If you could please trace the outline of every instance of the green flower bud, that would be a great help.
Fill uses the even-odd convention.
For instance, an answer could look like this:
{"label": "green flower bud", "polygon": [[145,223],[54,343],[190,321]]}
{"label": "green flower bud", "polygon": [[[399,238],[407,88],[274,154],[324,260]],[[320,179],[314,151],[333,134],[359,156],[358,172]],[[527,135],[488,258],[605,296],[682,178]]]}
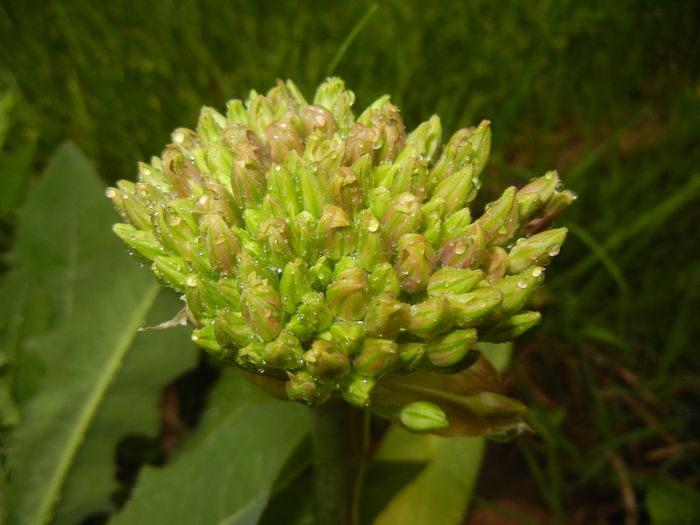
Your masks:
{"label": "green flower bud", "polygon": [[439,213],[431,213],[430,215],[424,216],[421,232],[429,243],[434,246],[439,244],[442,231],[442,221]]}
{"label": "green flower bud", "polygon": [[185,301],[187,306],[187,310],[195,319],[212,318],[216,315],[215,306],[209,301],[200,279],[194,275],[190,275],[185,282],[186,286],[185,291]]}
{"label": "green flower bud", "polygon": [[521,238],[511,250],[508,255],[508,274],[515,274],[520,273],[532,266],[543,266],[549,263],[550,259],[558,254],[561,246],[565,239],[568,231],[565,227],[553,230],[548,230],[535,235],[529,238]]}
{"label": "green flower bud", "polygon": [[437,259],[437,255],[434,249],[425,239],[422,235],[418,234],[407,233],[403,235],[398,239],[397,248],[397,260],[395,266],[396,272],[401,284],[402,288],[409,293],[415,293],[423,291],[427,288],[428,280],[434,269]]}
{"label": "green flower bud", "polygon": [[241,311],[248,325],[261,338],[266,341],[270,341],[277,337],[282,327],[283,315],[283,309],[278,292],[263,279],[259,279],[254,274],[248,277],[248,281],[241,298]]}
{"label": "green flower bud", "polygon": [[358,178],[351,168],[343,167],[339,167],[331,174],[330,181],[330,194],[335,204],[345,210],[350,218],[363,207],[364,201],[363,191]]}
{"label": "green flower bud", "polygon": [[272,158],[279,162],[286,158],[293,150],[300,154],[303,153],[303,144],[300,135],[290,122],[284,121],[276,121],[268,125],[265,129],[264,136]]}
{"label": "green flower bud", "polygon": [[157,256],[166,254],[160,243],[156,239],[152,231],[145,231],[137,229],[129,224],[120,224],[113,225],[113,230],[125,244],[146,260],[151,261]]}
{"label": "green flower bud", "polygon": [[269,124],[275,120],[275,112],[268,100],[254,90],[252,90],[249,95],[249,102],[248,106],[249,120],[251,126],[258,134],[262,135],[263,130],[265,130]]}
{"label": "green flower bud", "polygon": [[487,205],[484,213],[476,222],[482,227],[487,244],[497,246],[507,243],[512,237],[519,226],[518,219],[518,209],[517,202],[515,198],[515,187],[509,187],[503,193],[499,199]]}
{"label": "green flower bud", "polygon": [[475,176],[479,176],[489,159],[491,142],[491,138],[490,121],[484,120],[474,129],[468,139],[469,149],[468,155],[470,160],[475,166]]}
{"label": "green flower bud", "polygon": [[328,79],[318,87],[314,99],[313,104],[322,106],[332,112],[336,119],[337,126],[342,134],[346,133],[353,124],[355,119],[351,109],[356,97],[353,92],[345,89],[345,84],[340,78],[334,77]]}
{"label": "green flower bud", "polygon": [[399,353],[396,372],[407,374],[416,370],[423,360],[425,353],[425,343],[411,342],[409,343],[400,343],[398,346],[398,353]]}
{"label": "green flower bud", "polygon": [[385,293],[394,297],[398,297],[401,291],[400,283],[397,275],[393,267],[388,263],[384,263],[377,265],[371,273],[368,280],[371,294],[374,295]]}
{"label": "green flower bud", "polygon": [[350,360],[340,349],[335,343],[327,341],[317,340],[312,345],[311,349],[304,354],[304,359],[307,365],[308,370],[314,375],[322,379],[336,380],[350,372]]}
{"label": "green flower bud", "polygon": [[120,215],[132,225],[141,230],[152,230],[151,218],[148,212],[146,204],[144,203],[135,195],[135,188],[132,188],[134,191],[128,191],[125,184],[121,183],[120,189],[114,188],[108,188],[105,195],[112,200],[112,204]]}
{"label": "green flower bud", "polygon": [[448,367],[454,365],[463,359],[477,340],[477,333],[475,329],[471,328],[470,329],[456,330],[447,334],[432,338],[426,341],[425,349],[427,357],[432,364],[439,367]]}
{"label": "green flower bud", "polygon": [[367,197],[369,208],[375,217],[382,217],[389,207],[392,201],[393,196],[387,188],[380,186],[369,191]]}
{"label": "green flower bud", "polygon": [[443,221],[442,234],[441,238],[443,242],[446,242],[464,235],[469,231],[469,227],[471,223],[471,213],[469,208],[464,208],[453,213]]}
{"label": "green flower bud", "polygon": [[445,213],[450,214],[459,209],[472,200],[476,194],[477,189],[474,182],[475,172],[475,167],[470,164],[461,169],[444,178],[436,187],[431,198],[440,198],[444,200],[445,204]]}
{"label": "green flower bud", "polygon": [[535,267],[524,271],[519,274],[507,277],[494,282],[492,286],[503,294],[503,298],[500,309],[500,312],[505,316],[516,313],[524,307],[531,297],[535,290],[544,279],[544,269],[540,267]]}
{"label": "green flower bud", "polygon": [[260,225],[256,235],[256,239],[263,248],[268,259],[274,268],[281,269],[285,266],[287,262],[295,257],[295,254],[292,247],[292,237],[286,222],[281,219],[266,219]]}
{"label": "green flower bud", "polygon": [[194,329],[191,338],[194,343],[208,352],[215,355],[222,355],[223,350],[216,340],[216,338],[213,325],[209,324],[199,329]]}
{"label": "green flower bud", "polygon": [[468,227],[464,235],[457,237],[446,242],[440,247],[440,259],[443,266],[460,269],[477,268],[481,265],[485,249],[486,242],[482,228],[477,222]]}
{"label": "green flower bud", "polygon": [[350,355],[354,353],[365,336],[365,325],[361,322],[355,322],[337,321],[330,325],[328,332],[331,339],[337,343],[340,348],[346,355]]}
{"label": "green flower bud", "polygon": [[200,228],[205,242],[208,259],[211,266],[217,273],[225,275],[232,275],[236,265],[236,257],[240,250],[240,246],[236,237],[220,215],[210,214],[203,217]]}
{"label": "green flower bud", "polygon": [[235,100],[231,100],[227,102],[227,112],[226,119],[229,124],[240,124],[245,126],[249,126],[249,116],[242,101],[237,99]]}
{"label": "green flower bud", "polygon": [[410,307],[407,329],[409,332],[422,338],[431,337],[440,334],[450,329],[453,323],[454,315],[449,303],[445,296],[438,296],[426,300],[420,303],[415,304]]}
{"label": "green flower bud", "polygon": [[318,241],[317,237],[318,223],[309,212],[303,211],[294,218],[290,225],[290,229],[292,234],[292,248],[296,254],[310,264],[314,263],[317,259],[318,255]]}
{"label": "green flower bud", "polygon": [[308,294],[304,297],[296,312],[285,327],[301,341],[307,341],[313,334],[324,330],[330,325],[333,320],[333,314],[324,299],[323,294],[317,292]]}
{"label": "green flower bud", "polygon": [[296,370],[304,367],[304,357],[303,350],[299,341],[293,334],[286,330],[282,330],[277,338],[273,341],[266,344],[265,349],[262,355],[265,365],[276,369],[289,370]]}
{"label": "green flower bud", "polygon": [[166,285],[171,287],[181,292],[185,290],[186,286],[186,282],[189,272],[186,264],[183,258],[174,256],[154,256],[152,269],[158,280]]}
{"label": "green flower bud", "polygon": [[462,294],[470,291],[483,279],[484,273],[480,270],[468,270],[445,267],[432,274],[428,281],[427,292],[429,296],[434,296],[446,294]]}
{"label": "green flower bud", "polygon": [[230,176],[234,159],[233,153],[225,146],[222,144],[220,145],[210,146],[206,151],[206,162],[209,172],[214,175],[217,182],[223,184],[230,182]]}
{"label": "green flower bud", "polygon": [[282,205],[286,211],[286,216],[290,217],[294,217],[302,211],[300,202],[297,199],[296,187],[297,183],[291,172],[285,166],[278,164],[274,164],[272,168],[267,173],[267,189],[270,195],[274,196]]}
{"label": "green flower bud", "polygon": [[402,193],[393,198],[386,211],[382,216],[380,221],[383,229],[387,237],[391,242],[396,242],[403,235],[417,231],[421,223],[421,213],[420,200],[414,195],[410,193]]}
{"label": "green flower bud", "polygon": [[516,195],[518,210],[519,221],[522,225],[528,221],[540,211],[553,195],[557,187],[561,183],[556,171],[549,171],[543,176],[534,180],[519,190]]}
{"label": "green flower bud", "polygon": [[368,289],[368,285],[367,278],[363,270],[358,269],[343,272],[344,276],[329,286],[326,293],[326,299],[329,306],[337,318],[350,321],[359,321],[364,317],[367,306],[367,302],[366,293]]}
{"label": "green flower bud", "polygon": [[364,320],[368,336],[391,339],[395,339],[398,335],[401,329],[404,328],[408,321],[408,305],[400,302],[390,295],[383,293],[370,300]]}
{"label": "green flower bud", "polygon": [[399,159],[393,166],[393,179],[391,185],[391,192],[396,195],[405,192],[414,194],[418,199],[420,204],[426,195],[428,172],[425,160],[410,156],[407,152],[407,147],[402,154],[409,156],[406,160],[399,162]]}
{"label": "green flower bud", "polygon": [[333,279],[333,271],[329,260],[325,257],[321,255],[310,268],[311,282],[312,286],[318,291],[325,291]]}
{"label": "green flower bud", "polygon": [[227,124],[225,117],[211,107],[203,107],[201,110],[197,126],[197,133],[200,143],[206,146],[219,143],[221,138],[221,131]]}
{"label": "green flower bud", "polygon": [[492,313],[498,309],[503,299],[501,291],[490,287],[477,289],[469,293],[450,295],[446,296],[453,313],[455,326],[462,328],[473,327],[478,326],[487,320],[491,318]]}
{"label": "green flower bud", "polygon": [[315,378],[311,373],[303,370],[295,373],[288,372],[289,381],[286,384],[286,392],[289,399],[302,402],[310,406],[316,406],[325,403],[332,394],[334,385],[332,381],[326,381]]}
{"label": "green flower bud", "polygon": [[358,353],[353,362],[355,372],[360,375],[367,376],[378,377],[392,370],[396,364],[398,359],[398,346],[394,341],[386,339],[374,338],[367,338],[364,341]]}
{"label": "green flower bud", "polygon": [[264,369],[265,365],[264,355],[265,351],[265,343],[256,342],[255,343],[251,343],[240,349],[234,356],[235,363],[242,368],[255,372]]}
{"label": "green flower bud", "polygon": [[415,146],[421,156],[431,162],[440,144],[442,134],[441,121],[437,115],[433,115],[428,121],[422,123],[409,134],[406,140],[406,147]]}
{"label": "green flower bud", "polygon": [[541,313],[534,311],[524,311],[503,319],[480,334],[480,340],[488,342],[499,343],[506,342],[518,337],[541,321]]}
{"label": "green flower bud", "polygon": [[139,161],[138,166],[139,180],[156,188],[163,193],[170,193],[172,190],[170,183],[164,174],[160,165],[162,160],[154,156],[150,165]]}
{"label": "green flower bud", "polygon": [[482,267],[486,275],[485,277],[487,281],[492,282],[504,276],[509,264],[509,259],[508,255],[504,249],[499,247],[495,247],[485,252]]}
{"label": "green flower bud", "polygon": [[259,158],[255,153],[255,148],[251,146],[239,145],[234,152],[235,156],[232,166],[230,183],[232,190],[232,195],[237,202],[237,205],[242,208],[254,208],[261,202],[266,190],[266,186],[265,169]]}
{"label": "green flower bud", "polygon": [[282,302],[286,311],[291,314],[295,312],[298,304],[302,302],[304,296],[313,291],[311,287],[311,281],[308,268],[302,259],[298,258],[286,264],[281,276],[279,288]]}
{"label": "green flower bud", "polygon": [[216,313],[214,324],[216,338],[219,344],[223,347],[229,347],[240,348],[254,342],[259,342],[259,339],[248,325],[242,315],[237,312],[220,309]]}
{"label": "green flower bud", "polygon": [[165,205],[161,205],[158,210],[153,212],[152,218],[155,233],[157,238],[166,249],[178,254],[182,254],[184,244],[195,239],[194,233],[187,224],[183,221],[179,215]]}
{"label": "green flower bud", "polygon": [[355,374],[351,374],[344,377],[339,384],[341,394],[346,401],[360,408],[364,408],[370,405],[371,401],[371,394],[377,384],[377,378]]}
{"label": "green flower bud", "polygon": [[357,253],[357,261],[363,269],[370,271],[381,263],[387,263],[389,260],[389,250],[379,230],[380,223],[370,210],[363,210],[355,216],[353,223],[353,231],[356,239]]}
{"label": "green flower bud", "polygon": [[426,401],[415,401],[404,406],[399,413],[399,421],[408,429],[415,432],[430,431],[449,427],[449,424],[447,417],[440,407],[434,404]]}
{"label": "green flower bud", "polygon": [[322,244],[321,244],[324,255],[331,260],[337,260],[352,251],[354,246],[352,231],[347,215],[344,210],[336,206],[325,205],[319,223],[319,231]]}

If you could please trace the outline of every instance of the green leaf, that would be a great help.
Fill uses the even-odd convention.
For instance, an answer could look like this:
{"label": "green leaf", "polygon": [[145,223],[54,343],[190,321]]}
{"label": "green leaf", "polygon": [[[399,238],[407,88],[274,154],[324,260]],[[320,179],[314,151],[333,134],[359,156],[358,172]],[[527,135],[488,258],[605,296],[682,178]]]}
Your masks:
{"label": "green leaf", "polygon": [[240,525],[257,523],[267,503],[271,491],[281,469],[304,437],[308,429],[308,416],[304,407],[288,402],[276,400],[247,381],[235,369],[227,369],[212,393],[208,407],[201,424],[192,440],[172,463],[162,468],[145,467],[129,500],[122,512],[109,521],[111,525],[150,524],[189,525],[195,523],[203,525]]}
{"label": "green leaf", "polygon": [[36,143],[31,140],[6,156],[0,165],[0,219],[7,220],[20,204],[24,195],[28,185],[31,165],[36,148]]}
{"label": "green leaf", "polygon": [[654,525],[691,525],[700,523],[700,491],[688,485],[670,478],[661,478],[653,483],[646,494],[646,505]]}
{"label": "green leaf", "polygon": [[426,461],[393,461],[380,460],[372,461],[367,464],[360,502],[360,524],[371,525],[376,517],[402,488],[415,479],[418,474],[426,467]]}
{"label": "green leaf", "polygon": [[[192,361],[192,350],[168,347],[168,338],[154,345],[161,359],[165,350],[185,352],[166,364],[142,355],[152,351],[145,335],[139,345],[133,345],[139,326],[143,326],[159,290],[152,276],[131,259],[109,229],[115,217],[103,195],[104,188],[85,157],[74,145],[62,145],[20,212],[13,272],[2,293],[19,292],[10,309],[12,336],[8,346],[16,359],[9,364],[34,382],[41,370],[40,389],[22,406],[22,422],[14,431],[8,448],[11,483],[9,487],[8,523],[37,524],[49,523],[62,497],[59,521],[106,504],[112,484],[110,467],[117,439],[130,431],[153,431],[157,415],[154,404],[159,389]],[[49,333],[27,340],[27,336],[43,332],[50,325]],[[41,313],[35,317],[32,312],[36,306]],[[131,351],[140,353],[132,358]]]}

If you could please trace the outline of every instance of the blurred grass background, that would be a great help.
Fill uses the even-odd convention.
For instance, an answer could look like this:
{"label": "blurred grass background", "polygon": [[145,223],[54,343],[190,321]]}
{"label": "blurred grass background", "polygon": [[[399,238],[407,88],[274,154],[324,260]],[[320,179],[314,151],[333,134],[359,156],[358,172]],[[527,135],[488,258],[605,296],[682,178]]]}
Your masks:
{"label": "blurred grass background", "polygon": [[[649,519],[644,505],[649,489],[674,479],[690,487],[700,484],[700,352],[698,346],[700,310],[700,82],[700,2],[636,0],[445,1],[387,0],[379,3],[341,57],[337,50],[373,5],[365,1],[335,5],[318,1],[223,2],[218,0],[141,2],[73,0],[34,2],[4,0],[0,5],[0,91],[7,118],[0,120],[0,143],[4,156],[23,149],[33,158],[31,174],[40,170],[55,146],[69,137],[91,157],[106,181],[135,176],[136,161],[159,153],[175,126],[193,126],[201,104],[222,108],[226,99],[246,97],[248,89],[267,90],[277,78],[292,78],[308,96],[328,73],[339,74],[356,93],[358,109],[387,92],[402,110],[409,129],[438,112],[447,133],[489,118],[495,139],[486,189],[493,197],[504,184],[520,184],[555,167],[579,198],[560,222],[570,227],[570,238],[549,271],[546,287],[538,298],[546,315],[543,325],[519,342],[509,381],[513,392],[531,405],[530,423],[539,433],[510,444],[491,445],[480,484],[472,523],[486,523],[488,513],[521,522],[618,523]],[[12,242],[13,211],[29,179],[13,183],[14,193],[0,198],[3,249]]]}

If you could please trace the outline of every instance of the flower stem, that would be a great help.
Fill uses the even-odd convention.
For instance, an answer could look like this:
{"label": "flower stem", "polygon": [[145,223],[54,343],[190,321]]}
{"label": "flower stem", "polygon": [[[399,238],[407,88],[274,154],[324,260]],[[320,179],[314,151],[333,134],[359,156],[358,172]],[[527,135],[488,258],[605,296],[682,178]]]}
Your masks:
{"label": "flower stem", "polygon": [[368,414],[355,408],[343,401],[330,401],[325,404],[312,409],[312,437],[314,450],[317,525],[359,525],[358,504],[366,456],[368,436]]}

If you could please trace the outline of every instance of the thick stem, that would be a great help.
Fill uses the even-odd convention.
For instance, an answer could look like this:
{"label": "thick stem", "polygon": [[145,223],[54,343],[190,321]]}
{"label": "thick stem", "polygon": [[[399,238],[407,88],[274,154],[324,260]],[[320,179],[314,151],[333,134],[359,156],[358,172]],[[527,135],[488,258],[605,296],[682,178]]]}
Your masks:
{"label": "thick stem", "polygon": [[358,509],[358,502],[365,462],[368,436],[367,432],[368,418],[366,413],[355,408],[343,401],[330,401],[323,405],[312,409],[312,434],[315,466],[317,525],[359,525]]}

